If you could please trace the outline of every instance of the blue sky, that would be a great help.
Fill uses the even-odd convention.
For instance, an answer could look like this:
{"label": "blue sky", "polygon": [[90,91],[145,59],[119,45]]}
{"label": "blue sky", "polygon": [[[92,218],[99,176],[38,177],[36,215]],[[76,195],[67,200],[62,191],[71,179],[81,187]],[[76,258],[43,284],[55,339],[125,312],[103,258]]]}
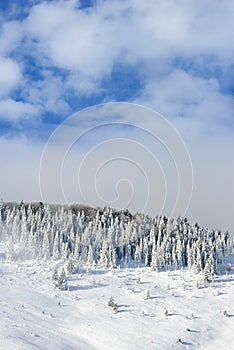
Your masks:
{"label": "blue sky", "polygon": [[[153,109],[161,114],[174,125],[185,141],[190,152],[194,168],[194,195],[188,215],[203,224],[234,228],[234,224],[231,217],[231,208],[233,204],[233,166],[231,150],[233,146],[233,93],[234,89],[233,68],[233,46],[232,42],[234,6],[230,0],[167,1],[159,0],[142,1],[138,0],[82,1],[70,0],[62,1],[20,1],[12,0],[0,2],[0,154],[2,161],[1,181],[2,185],[0,196],[5,200],[40,199],[38,180],[39,167],[42,151],[46,141],[56,127],[73,113],[100,103],[124,101],[142,105]],[[14,179],[17,172],[18,180]]]}

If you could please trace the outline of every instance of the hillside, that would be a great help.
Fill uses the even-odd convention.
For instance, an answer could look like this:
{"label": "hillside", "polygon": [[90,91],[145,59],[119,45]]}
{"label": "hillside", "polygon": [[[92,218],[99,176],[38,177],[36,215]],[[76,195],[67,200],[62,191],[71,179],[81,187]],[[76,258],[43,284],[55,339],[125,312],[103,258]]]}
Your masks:
{"label": "hillside", "polygon": [[[13,263],[2,262],[0,266],[1,283],[0,288],[0,348],[21,350],[44,349],[52,350],[103,349],[172,349],[233,349],[234,307],[233,303],[234,285],[234,262],[224,274],[215,277],[215,281],[204,287],[202,275],[195,275],[187,270],[177,270],[169,272],[157,272],[145,267],[132,269],[128,268],[108,270],[96,269],[88,271],[80,269],[77,274],[68,276],[69,291],[60,291],[54,287],[51,280],[54,266],[62,266],[62,262],[42,261],[32,261]],[[117,314],[108,304],[112,295],[118,306]]]}
{"label": "hillside", "polygon": [[63,350],[92,349],[191,349],[232,349],[234,338],[232,330],[234,326],[234,306],[232,301],[234,290],[234,272],[233,239],[229,234],[201,227],[196,223],[191,223],[185,218],[149,217],[141,214],[131,215],[128,211],[118,212],[109,208],[99,209],[76,206],[56,206],[32,203],[26,204],[2,203],[0,221],[0,274],[1,278],[0,293],[0,348],[25,350],[38,349],[59,349]]}

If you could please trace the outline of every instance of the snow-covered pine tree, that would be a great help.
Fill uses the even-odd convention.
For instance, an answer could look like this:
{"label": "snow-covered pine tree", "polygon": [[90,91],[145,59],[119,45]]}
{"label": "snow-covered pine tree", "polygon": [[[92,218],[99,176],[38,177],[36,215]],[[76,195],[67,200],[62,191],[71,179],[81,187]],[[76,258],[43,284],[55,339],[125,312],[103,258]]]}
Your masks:
{"label": "snow-covered pine tree", "polygon": [[90,244],[88,249],[87,262],[87,263],[90,269],[94,264],[94,260],[93,251],[92,245]]}
{"label": "snow-covered pine tree", "polygon": [[58,288],[63,291],[66,291],[68,289],[67,278],[66,273],[64,268],[62,268],[61,272],[58,278]]}
{"label": "snow-covered pine tree", "polygon": [[12,236],[10,236],[7,243],[6,256],[6,260],[8,261],[10,261],[14,260],[15,255],[14,248],[14,244]]}
{"label": "snow-covered pine tree", "polygon": [[141,254],[140,247],[138,244],[136,247],[134,258],[135,262],[137,265],[137,266],[141,266]]}
{"label": "snow-covered pine tree", "polygon": [[58,282],[59,278],[58,274],[58,270],[59,269],[55,268],[52,276],[52,281],[56,288],[57,286],[58,288]]}
{"label": "snow-covered pine tree", "polygon": [[53,250],[52,255],[54,259],[60,259],[61,257],[61,252],[60,237],[58,232],[56,229],[55,233],[55,237],[54,239]]}
{"label": "snow-covered pine tree", "polygon": [[151,264],[151,268],[153,271],[157,271],[158,270],[158,266],[157,253],[156,245],[154,243],[152,250],[152,257]]}
{"label": "snow-covered pine tree", "polygon": [[149,262],[149,255],[148,246],[148,242],[146,238],[147,237],[144,237],[143,242],[143,252],[144,262],[145,266],[148,266]]}
{"label": "snow-covered pine tree", "polygon": [[108,259],[108,250],[106,246],[106,244],[103,244],[100,254],[100,257],[99,262],[101,266],[106,268],[107,267],[109,262]]}
{"label": "snow-covered pine tree", "polygon": [[48,233],[45,229],[43,236],[42,249],[42,254],[43,258],[47,259],[49,258],[51,254],[50,253],[50,240],[49,231]]}
{"label": "snow-covered pine tree", "polygon": [[110,261],[110,267],[112,268],[116,268],[117,266],[117,256],[115,247],[111,247],[109,251]]}
{"label": "snow-covered pine tree", "polygon": [[203,271],[204,281],[205,283],[209,282],[208,283],[213,281],[214,279],[214,261],[213,256],[210,256],[207,260],[205,264],[205,266]]}
{"label": "snow-covered pine tree", "polygon": [[66,268],[68,273],[70,274],[74,274],[77,273],[78,267],[77,260],[74,259],[74,257],[70,256],[68,260]]}

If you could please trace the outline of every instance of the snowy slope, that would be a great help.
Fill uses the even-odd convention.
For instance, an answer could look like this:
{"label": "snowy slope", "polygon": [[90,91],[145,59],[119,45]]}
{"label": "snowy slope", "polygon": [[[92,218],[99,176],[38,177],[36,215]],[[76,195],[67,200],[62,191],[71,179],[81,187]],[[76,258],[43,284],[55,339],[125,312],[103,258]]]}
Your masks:
{"label": "snowy slope", "polygon": [[[69,291],[60,291],[54,288],[51,279],[54,268],[58,263],[48,260],[43,262],[31,261],[18,263],[0,262],[0,349],[52,349],[105,349],[211,349],[234,349],[234,305],[233,301],[234,289],[234,260],[232,260],[232,268],[222,275],[216,278],[215,282],[208,285],[199,287],[200,277],[186,270],[156,273],[148,268],[104,270],[98,269],[90,271],[80,270],[78,274],[70,276],[68,280]],[[114,313],[112,308],[108,306],[108,301],[112,295],[118,306],[118,312]],[[223,315],[226,309],[228,316]]]}

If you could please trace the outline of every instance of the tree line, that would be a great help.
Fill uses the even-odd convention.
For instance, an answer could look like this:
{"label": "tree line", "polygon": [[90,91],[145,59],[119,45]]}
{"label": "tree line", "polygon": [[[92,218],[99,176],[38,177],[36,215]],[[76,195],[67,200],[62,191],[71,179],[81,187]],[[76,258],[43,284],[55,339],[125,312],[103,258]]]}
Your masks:
{"label": "tree line", "polygon": [[80,205],[50,205],[42,203],[24,203],[19,204],[13,203],[2,203],[0,207],[0,241],[5,242],[5,258],[9,260],[47,258],[69,260],[71,264],[108,267],[127,266],[149,266],[154,270],[158,271],[170,268],[189,268],[198,273],[202,270],[208,280],[212,279],[215,273],[219,273],[219,268],[226,260],[232,249],[233,241],[228,232],[223,233],[218,230],[210,230],[200,226],[196,223],[191,223],[185,218],[178,217],[174,218],[168,218],[164,216],[151,217],[144,214],[131,215],[128,211],[117,211],[110,208],[99,209],[91,208]]}

